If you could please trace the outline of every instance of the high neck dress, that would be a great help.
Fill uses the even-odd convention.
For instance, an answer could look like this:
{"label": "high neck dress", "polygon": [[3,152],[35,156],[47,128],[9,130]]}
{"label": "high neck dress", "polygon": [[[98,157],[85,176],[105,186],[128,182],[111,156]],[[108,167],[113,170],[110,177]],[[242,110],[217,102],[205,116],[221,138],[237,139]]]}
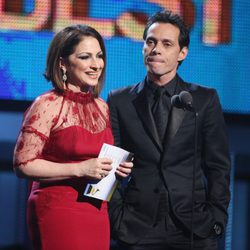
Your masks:
{"label": "high neck dress", "polygon": [[[18,138],[14,154],[15,165],[22,164],[38,159],[42,159],[63,164],[64,163],[80,162],[88,159],[97,157],[103,143],[113,144],[113,138],[109,118],[109,113],[101,110],[96,100],[91,93],[75,92],[68,90],[61,94],[53,90],[38,97],[27,111],[25,115],[21,131]],[[54,250],[108,250],[110,234],[109,227],[109,222],[106,202],[84,196],[83,194],[85,187],[89,180],[85,178],[74,178],[61,181],[40,182],[32,181],[31,190],[28,201],[27,210],[28,226],[32,242],[33,249]],[[106,104],[99,98],[99,103]]]}

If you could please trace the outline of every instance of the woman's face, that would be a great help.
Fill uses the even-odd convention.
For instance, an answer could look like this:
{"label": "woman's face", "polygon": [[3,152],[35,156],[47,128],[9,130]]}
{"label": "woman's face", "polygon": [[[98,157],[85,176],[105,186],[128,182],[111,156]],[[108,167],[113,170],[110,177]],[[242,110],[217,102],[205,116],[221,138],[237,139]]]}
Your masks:
{"label": "woman's face", "polygon": [[97,85],[100,76],[103,70],[104,66],[103,52],[102,51],[99,43],[97,39],[89,36],[85,36],[79,44],[75,48],[74,53],[70,55],[67,59],[61,59],[61,67],[66,70],[67,79],[67,83],[74,85],[78,87],[82,90],[88,89],[89,87],[93,87]]}

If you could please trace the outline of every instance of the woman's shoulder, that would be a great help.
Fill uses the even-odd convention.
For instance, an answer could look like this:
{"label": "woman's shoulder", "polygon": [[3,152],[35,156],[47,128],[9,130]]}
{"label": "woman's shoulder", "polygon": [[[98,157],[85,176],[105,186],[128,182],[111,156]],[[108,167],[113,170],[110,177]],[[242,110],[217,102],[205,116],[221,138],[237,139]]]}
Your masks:
{"label": "woman's shoulder", "polygon": [[99,103],[103,103],[102,104],[107,106],[106,100],[105,102],[101,97],[97,97],[96,99]]}
{"label": "woman's shoulder", "polygon": [[63,96],[61,94],[54,90],[50,90],[36,97],[36,98],[33,102],[31,106],[38,106],[50,108],[48,107],[52,106],[52,108],[55,104],[63,100]]}
{"label": "woman's shoulder", "polygon": [[63,100],[63,96],[61,94],[54,90],[50,90],[40,95],[33,101],[31,105],[25,113],[32,113],[37,112],[45,114],[49,111],[50,113],[57,112],[60,108]]}
{"label": "woman's shoulder", "polygon": [[45,102],[52,102],[57,101],[61,99],[63,99],[63,98],[62,94],[58,93],[56,90],[52,89],[53,90],[50,90],[42,94],[35,98],[34,102],[44,103]]}
{"label": "woman's shoulder", "polygon": [[101,98],[99,97],[95,99],[97,103],[100,107],[104,109],[108,109],[108,105],[107,105],[106,101],[105,101]]}
{"label": "woman's shoulder", "polygon": [[109,108],[107,104],[102,98],[99,97],[95,99],[98,106],[102,113],[103,114],[104,114],[106,118],[109,116]]}

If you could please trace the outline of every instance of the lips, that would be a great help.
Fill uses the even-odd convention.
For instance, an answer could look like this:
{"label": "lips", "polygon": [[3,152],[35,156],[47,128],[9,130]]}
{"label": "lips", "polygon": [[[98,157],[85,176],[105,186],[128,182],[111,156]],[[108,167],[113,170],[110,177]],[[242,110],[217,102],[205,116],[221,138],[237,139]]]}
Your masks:
{"label": "lips", "polygon": [[99,72],[86,72],[86,73],[88,76],[89,77],[94,79],[99,77]]}
{"label": "lips", "polygon": [[162,63],[165,61],[159,58],[153,57],[147,57],[147,62],[152,63],[150,62]]}

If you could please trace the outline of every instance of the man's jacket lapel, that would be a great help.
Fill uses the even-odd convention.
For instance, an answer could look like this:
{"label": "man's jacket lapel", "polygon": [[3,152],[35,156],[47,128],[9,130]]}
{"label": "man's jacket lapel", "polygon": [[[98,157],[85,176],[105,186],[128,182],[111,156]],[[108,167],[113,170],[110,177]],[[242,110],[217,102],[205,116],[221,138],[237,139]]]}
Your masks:
{"label": "man's jacket lapel", "polygon": [[138,116],[141,120],[142,121],[146,131],[150,137],[157,146],[160,151],[164,150],[163,149],[162,144],[160,141],[155,124],[153,118],[150,108],[149,104],[145,95],[146,95],[146,92],[144,86],[145,82],[141,82],[136,90],[135,89],[132,91],[137,91],[137,96],[133,101],[133,103],[137,112]]}

